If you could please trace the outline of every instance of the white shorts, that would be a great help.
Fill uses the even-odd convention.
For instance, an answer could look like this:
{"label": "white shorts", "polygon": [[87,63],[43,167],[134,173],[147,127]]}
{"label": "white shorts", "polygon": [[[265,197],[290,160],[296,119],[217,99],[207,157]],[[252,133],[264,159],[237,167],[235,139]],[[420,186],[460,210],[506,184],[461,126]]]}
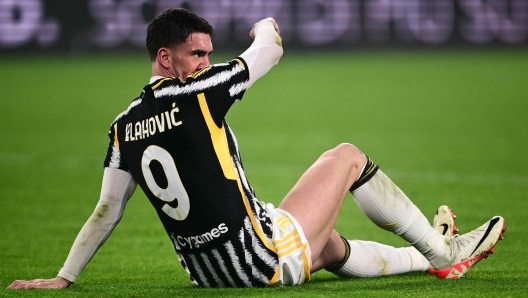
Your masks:
{"label": "white shorts", "polygon": [[279,266],[275,275],[270,284],[276,286],[290,286],[302,284],[310,280],[310,272],[312,264],[311,259],[311,250],[301,227],[294,217],[289,213],[283,210],[276,208],[271,204],[266,204],[266,209],[272,218],[273,228],[272,241],[279,259]]}

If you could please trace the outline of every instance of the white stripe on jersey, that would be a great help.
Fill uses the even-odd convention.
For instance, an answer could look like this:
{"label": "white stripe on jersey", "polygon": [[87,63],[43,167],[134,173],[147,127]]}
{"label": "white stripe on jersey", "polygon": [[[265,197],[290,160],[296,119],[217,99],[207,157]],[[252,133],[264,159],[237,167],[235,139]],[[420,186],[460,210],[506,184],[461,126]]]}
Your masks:
{"label": "white stripe on jersey", "polygon": [[213,249],[211,252],[213,256],[216,260],[220,268],[224,275],[227,279],[230,284],[231,287],[236,287],[236,283],[233,280],[229,274],[229,273],[222,258],[217,249]]}
{"label": "white stripe on jersey", "polygon": [[203,271],[198,263],[198,262],[193,254],[188,254],[189,258],[190,257],[196,272],[197,272],[200,284],[201,285],[208,287],[210,287],[209,283],[208,283],[206,278],[204,274],[203,275]]}
{"label": "white stripe on jersey", "polygon": [[257,238],[255,234],[251,223],[249,218],[247,216],[244,221],[246,231],[248,232],[250,236],[253,249],[253,250],[258,257],[272,269],[276,269],[276,259],[273,257],[265,250],[260,246],[258,244]]}
{"label": "white stripe on jersey", "polygon": [[226,70],[216,74],[206,79],[197,81],[190,84],[182,87],[178,86],[170,86],[159,89],[154,91],[154,97],[158,98],[166,96],[176,96],[180,94],[186,94],[203,90],[218,85],[227,81],[236,74],[240,73],[243,69],[238,63],[230,70]]}
{"label": "white stripe on jersey", "polygon": [[142,98],[140,97],[135,100],[131,102],[127,109],[121,113],[117,116],[113,123],[114,123],[124,116],[128,114],[132,108],[136,107],[137,106],[142,103]]}
{"label": "white stripe on jersey", "polygon": [[250,198],[248,198],[249,203],[255,208],[255,215],[258,219],[257,224],[262,227],[262,222],[269,228],[270,232],[272,228],[271,219],[268,223],[261,218],[260,217],[262,207],[262,203],[254,196],[254,191],[250,186],[247,180],[244,170],[240,161],[239,149],[237,140],[234,134],[226,122],[225,128],[226,126],[226,131],[231,137],[233,141],[235,148],[235,154],[231,156],[232,162],[239,178],[242,183],[244,189],[250,194]]}
{"label": "white stripe on jersey", "polygon": [[248,88],[249,81],[244,81],[246,82],[239,83],[235,85],[232,86],[229,90],[230,96],[233,97],[236,95],[240,94],[240,93]]}
{"label": "white stripe on jersey", "polygon": [[233,266],[234,267],[239,278],[242,280],[246,287],[251,287],[251,283],[247,275],[241,266],[238,257],[235,252],[230,240],[224,244],[224,245],[231,259]]}
{"label": "white stripe on jersey", "polygon": [[254,277],[258,279],[262,282],[266,284],[269,283],[269,279],[263,274],[257,268],[252,261],[252,255],[246,248],[244,241],[244,229],[241,229],[239,233],[239,239],[242,245],[243,250],[245,255],[246,265],[247,263],[250,267],[252,272],[251,272],[253,276]]}
{"label": "white stripe on jersey", "polygon": [[119,169],[120,165],[120,153],[115,143],[112,143],[112,152],[110,160],[109,165],[110,168],[114,168]]}
{"label": "white stripe on jersey", "polygon": [[202,253],[201,254],[202,260],[203,260],[209,272],[213,277],[213,278],[218,286],[221,287],[225,287],[224,283],[221,280],[216,273],[215,268],[213,267],[206,254]]}

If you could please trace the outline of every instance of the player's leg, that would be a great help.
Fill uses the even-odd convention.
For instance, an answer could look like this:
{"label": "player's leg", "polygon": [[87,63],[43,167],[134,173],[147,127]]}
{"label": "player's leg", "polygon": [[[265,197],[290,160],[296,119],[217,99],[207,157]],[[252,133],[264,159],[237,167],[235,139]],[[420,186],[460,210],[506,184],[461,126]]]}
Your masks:
{"label": "player's leg", "polygon": [[[342,144],[324,153],[303,175],[281,203],[279,208],[289,212],[299,222],[311,248],[313,272],[323,268],[331,268],[341,261],[345,255],[345,244],[333,229],[344,198],[351,187],[356,188],[368,182],[376,175],[377,167],[362,153],[355,146],[348,144]],[[405,197],[404,203],[415,207],[408,212],[410,217],[422,216],[426,225],[426,230],[434,231],[418,209]],[[368,215],[377,212],[376,208],[361,208]],[[364,247],[352,246],[358,249],[358,253],[365,251]],[[424,259],[418,254],[412,254],[413,259],[417,258]],[[401,215],[402,210],[394,210]],[[390,194],[387,199],[393,199]],[[380,252],[387,249],[380,248]],[[320,255],[324,250],[324,254]]]}
{"label": "player's leg", "polygon": [[326,267],[325,269],[341,277],[375,277],[389,275],[402,274],[412,272],[426,272],[431,268],[429,263],[425,257],[412,247],[407,247],[397,248],[372,241],[350,240],[344,240],[350,252],[348,258],[342,263],[335,267]]}
{"label": "player's leg", "polygon": [[337,232],[333,230],[328,240],[328,241],[316,260],[312,263],[311,274],[324,268],[329,271],[337,270],[342,267],[345,262],[350,258],[350,246],[348,246]]}
{"label": "player's leg", "polygon": [[[420,271],[427,271],[432,268],[426,258],[413,247],[396,248],[391,246],[369,241],[349,240],[342,238],[334,231],[327,244],[318,258],[312,267],[312,273],[323,268],[322,264],[329,264],[323,267],[329,271],[343,277],[372,277]],[[437,231],[447,237],[453,237],[458,230],[455,223],[455,216],[449,207],[444,205],[439,207],[434,216],[432,227]],[[342,249],[346,249],[345,250],[345,257],[340,260],[334,256],[343,254]],[[339,247],[339,241],[345,244],[343,248]],[[341,251],[335,251],[338,246]]]}
{"label": "player's leg", "polygon": [[312,273],[324,268],[328,271],[332,272],[339,276],[346,277],[370,277],[406,273],[414,271],[425,271],[429,270],[430,266],[427,260],[415,249],[411,247],[397,248],[370,241],[348,240],[341,238],[337,232],[333,231],[327,244],[317,259],[312,265]]}
{"label": "player's leg", "polygon": [[364,213],[378,226],[400,236],[415,247],[429,262],[434,269],[442,269],[434,271],[439,278],[457,278],[464,275],[472,266],[492,252],[498,240],[502,239],[502,234],[505,229],[505,220],[500,217],[494,217],[476,230],[456,238],[446,237],[434,230],[420,211],[390,179],[368,159],[366,168],[356,183],[351,187],[351,192],[357,204]]}
{"label": "player's leg", "polygon": [[452,241],[432,228],[423,214],[387,176],[369,159],[364,162],[367,157],[351,144],[342,144],[325,153],[310,167],[283,201],[279,207],[293,215],[302,227],[312,252],[312,263],[316,262],[329,240],[346,192],[344,188],[351,186],[350,191],[361,210],[377,225],[400,236],[415,247],[429,262],[436,269],[443,269],[436,272],[439,277],[456,277],[465,274],[472,266],[492,252],[497,241],[502,238],[502,233],[505,229],[504,219],[496,216],[477,229]]}
{"label": "player's leg", "polygon": [[[359,175],[367,159],[355,146],[348,144],[342,144],[324,153],[302,176],[293,188],[286,196],[279,206],[279,208],[289,212],[299,223],[310,246],[313,265],[325,247],[328,243],[344,199],[351,186]],[[336,242],[338,254],[327,259],[331,261],[335,259],[340,260],[344,257],[344,243]]]}

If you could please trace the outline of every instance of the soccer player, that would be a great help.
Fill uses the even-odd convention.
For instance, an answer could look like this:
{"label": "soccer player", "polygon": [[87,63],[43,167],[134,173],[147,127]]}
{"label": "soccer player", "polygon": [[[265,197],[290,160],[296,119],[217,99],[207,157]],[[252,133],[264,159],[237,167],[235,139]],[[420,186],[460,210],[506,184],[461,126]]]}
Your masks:
{"label": "soccer player", "polygon": [[[454,238],[445,232],[454,228],[451,211],[442,206],[439,210],[448,215],[445,220],[434,219],[436,227],[432,227],[420,211],[374,162],[353,145],[344,143],[324,153],[302,176],[278,207],[258,201],[245,175],[235,136],[224,118],[233,103],[241,100],[246,90],[278,63],[283,53],[279,27],[271,17],[255,24],[250,33],[255,42],[236,59],[210,66],[209,57],[213,50],[212,41],[213,29],[207,21],[186,9],[170,9],[158,15],[149,25],[147,31],[147,47],[152,64],[151,82],[111,124],[100,199],[93,214],[79,233],[63,266],[56,278],[47,280],[16,281],[8,288],[65,288],[74,283],[81,272],[121,219],[127,202],[139,184],[155,209],[175,248],[178,258],[194,285],[204,287],[259,287],[271,285],[298,285],[308,281],[310,274],[323,268],[345,277],[361,277],[429,270],[441,278],[457,278],[463,276],[472,266],[492,252],[505,229],[505,220],[500,217],[494,217],[472,232]],[[373,242],[343,239],[334,229],[339,210],[349,191],[360,209],[377,225],[400,236],[414,247],[399,249]],[[440,234],[438,228],[446,224],[447,228]]]}

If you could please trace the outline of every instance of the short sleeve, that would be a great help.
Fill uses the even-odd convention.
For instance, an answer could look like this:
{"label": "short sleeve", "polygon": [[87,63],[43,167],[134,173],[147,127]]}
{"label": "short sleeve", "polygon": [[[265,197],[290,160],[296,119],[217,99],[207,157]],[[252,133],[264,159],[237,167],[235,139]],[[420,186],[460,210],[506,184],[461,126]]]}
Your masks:
{"label": "short sleeve", "polygon": [[222,82],[215,87],[204,92],[205,97],[212,116],[216,123],[220,123],[225,117],[227,113],[233,104],[234,103],[242,100],[245,92],[249,86],[249,71],[245,62],[242,58],[238,57],[222,65],[220,65],[216,71],[218,75],[218,80]]}
{"label": "short sleeve", "polygon": [[215,122],[218,124],[222,121],[233,103],[242,99],[245,91],[249,86],[249,71],[246,63],[243,58],[238,57],[227,62],[209,66],[191,74],[184,80],[177,78],[168,78],[156,83],[151,86],[153,96],[155,100],[159,100],[189,96],[193,98],[202,97],[206,99],[209,110]]}

